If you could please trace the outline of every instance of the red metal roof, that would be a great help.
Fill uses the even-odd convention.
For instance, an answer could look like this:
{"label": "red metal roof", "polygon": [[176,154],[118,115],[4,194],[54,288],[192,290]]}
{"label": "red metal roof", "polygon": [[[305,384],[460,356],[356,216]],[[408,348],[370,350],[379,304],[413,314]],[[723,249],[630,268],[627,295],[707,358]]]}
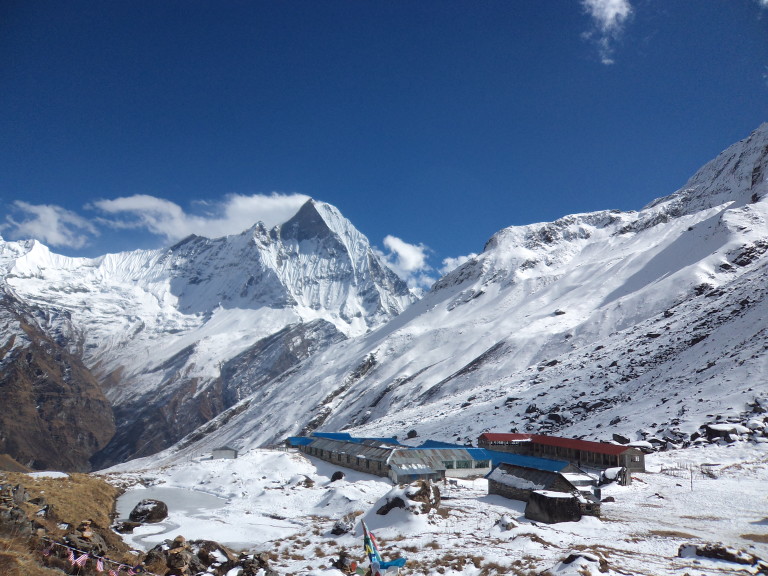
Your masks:
{"label": "red metal roof", "polygon": [[508,433],[483,433],[479,438],[484,439],[490,442],[500,442],[523,441],[530,440],[534,436],[530,434]]}
{"label": "red metal roof", "polygon": [[529,434],[503,433],[484,433],[479,437],[490,442],[510,442],[529,441],[536,444],[553,446],[602,454],[613,455],[618,455],[633,448],[624,445],[565,438],[552,436]]}

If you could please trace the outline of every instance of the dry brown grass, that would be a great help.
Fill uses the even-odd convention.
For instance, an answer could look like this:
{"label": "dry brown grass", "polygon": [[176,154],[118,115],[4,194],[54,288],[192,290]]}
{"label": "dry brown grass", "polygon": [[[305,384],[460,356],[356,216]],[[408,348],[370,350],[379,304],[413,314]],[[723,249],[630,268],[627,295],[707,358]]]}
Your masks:
{"label": "dry brown grass", "polygon": [[61,576],[61,572],[44,567],[39,564],[35,556],[29,549],[27,543],[23,540],[16,538],[4,538],[0,537],[0,573],[4,576]]}
{"label": "dry brown grass", "polygon": [[768,534],[742,534],[740,537],[744,539],[759,543],[768,544]]}
{"label": "dry brown grass", "polygon": [[[134,561],[134,557],[125,555],[129,548],[116,533],[110,529],[116,499],[121,491],[97,476],[73,473],[66,477],[56,478],[31,476],[26,474],[6,472],[2,475],[5,482],[23,485],[29,493],[32,499],[41,497],[51,506],[53,514],[51,519],[36,519],[46,527],[49,537],[59,541],[67,531],[59,528],[58,523],[63,522],[76,527],[84,520],[91,520],[95,529],[105,540],[110,550],[109,555],[114,560],[127,562]],[[31,516],[40,508],[36,505],[25,503],[27,514]]]}
{"label": "dry brown grass", "polygon": [[683,532],[679,531],[667,530],[651,530],[647,533],[652,536],[656,536],[664,538],[691,539],[697,538],[696,536]]}
{"label": "dry brown grass", "polygon": [[35,477],[19,473],[5,473],[9,482],[22,484],[27,490],[32,498],[43,497],[53,508],[56,515],[60,520],[76,526],[83,520],[89,519],[101,527],[108,527],[111,523],[111,517],[116,499],[121,491],[100,478],[86,474],[71,474],[67,477],[59,478]]}
{"label": "dry brown grass", "polygon": [[0,454],[0,470],[6,471],[17,472],[29,472],[31,471],[28,467],[24,466],[7,454]]}

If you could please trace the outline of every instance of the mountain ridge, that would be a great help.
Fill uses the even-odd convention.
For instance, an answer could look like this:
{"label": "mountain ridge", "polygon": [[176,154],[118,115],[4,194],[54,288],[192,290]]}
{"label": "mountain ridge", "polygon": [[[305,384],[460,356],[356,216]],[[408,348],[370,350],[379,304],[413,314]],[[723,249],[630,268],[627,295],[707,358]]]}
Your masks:
{"label": "mountain ridge", "polygon": [[[702,167],[677,193],[656,200],[638,212],[603,211],[564,217],[554,222],[507,228],[494,235],[480,254],[440,279],[422,299],[374,333],[335,346],[305,361],[295,377],[279,381],[283,395],[269,401],[288,411],[291,397],[309,379],[313,389],[302,393],[302,412],[287,412],[300,420],[294,428],[272,427],[267,406],[252,397],[244,410],[205,436],[197,436],[197,451],[225,442],[245,448],[280,441],[280,435],[310,430],[312,422],[324,430],[348,430],[359,435],[403,437],[411,428],[445,440],[471,441],[486,429],[544,430],[602,439],[613,430],[635,439],[662,437],[685,443],[706,421],[743,417],[767,391],[765,383],[765,261],[768,208],[764,199],[768,123],[763,126]],[[350,378],[365,361],[370,368],[350,385]],[[163,456],[173,460],[191,446]],[[251,424],[259,413],[261,426]]]}
{"label": "mountain ridge", "polygon": [[117,434],[93,460],[97,467],[157,452],[153,462],[172,462],[226,443],[242,449],[280,442],[285,436],[317,430],[348,430],[361,435],[401,437],[414,428],[437,439],[468,442],[487,429],[554,432],[598,439],[613,431],[632,438],[687,443],[704,422],[741,418],[768,396],[765,315],[768,311],[768,240],[768,122],[697,170],[681,189],[632,212],[609,210],[564,216],[556,221],[504,228],[488,239],[483,251],[441,278],[417,301],[371,249],[366,238],[332,206],[310,199],[290,220],[269,230],[259,223],[238,234],[217,239],[191,236],[170,248],[77,260],[56,256],[38,243],[2,243],[0,252],[5,284],[30,305],[59,309],[71,315],[72,323],[50,323],[70,350],[81,349],[86,364],[100,382],[115,410]]}

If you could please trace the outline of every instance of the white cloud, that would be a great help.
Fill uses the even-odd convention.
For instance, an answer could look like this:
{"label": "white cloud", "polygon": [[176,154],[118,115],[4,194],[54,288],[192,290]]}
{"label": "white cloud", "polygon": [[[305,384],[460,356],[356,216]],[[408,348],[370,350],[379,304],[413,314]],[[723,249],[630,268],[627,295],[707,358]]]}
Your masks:
{"label": "white cloud", "polygon": [[376,251],[379,256],[385,261],[387,265],[411,287],[419,290],[428,288],[436,280],[431,275],[432,269],[427,262],[428,258],[429,248],[422,244],[410,244],[392,235],[388,235],[384,239],[383,243],[388,252]]}
{"label": "white cloud", "polygon": [[0,226],[1,230],[16,238],[33,238],[53,247],[83,248],[92,236],[98,235],[98,230],[91,222],[75,213],[55,205],[35,205],[21,201],[15,201],[12,206],[17,211],[24,215],[20,220],[16,220],[10,215],[6,216],[6,223]]}
{"label": "white cloud", "polygon": [[395,255],[398,267],[406,272],[414,272],[422,270],[426,267],[427,255],[427,248],[422,244],[416,245],[407,243],[399,238],[389,235],[384,238],[384,245],[391,253]]}
{"label": "white cloud", "polygon": [[465,256],[454,257],[450,257],[443,259],[442,266],[439,271],[441,275],[445,275],[457,268],[466,262],[476,257],[478,254],[472,253]]}
{"label": "white cloud", "polygon": [[145,228],[152,233],[163,237],[170,241],[179,240],[191,234],[213,238],[239,233],[261,220],[268,228],[289,220],[310,197],[298,194],[286,195],[273,194],[271,195],[228,195],[223,201],[214,203],[206,202],[202,203],[206,208],[207,214],[197,215],[187,213],[179,205],[167,200],[147,195],[137,195],[93,202],[93,206],[103,212],[121,218],[108,220],[110,225],[121,228]]}
{"label": "white cloud", "polygon": [[613,57],[613,44],[621,35],[625,24],[632,14],[632,7],[629,0],[582,0],[582,6],[594,22],[595,30],[585,35],[588,39],[594,39],[598,47],[602,63],[608,65],[614,63]]}

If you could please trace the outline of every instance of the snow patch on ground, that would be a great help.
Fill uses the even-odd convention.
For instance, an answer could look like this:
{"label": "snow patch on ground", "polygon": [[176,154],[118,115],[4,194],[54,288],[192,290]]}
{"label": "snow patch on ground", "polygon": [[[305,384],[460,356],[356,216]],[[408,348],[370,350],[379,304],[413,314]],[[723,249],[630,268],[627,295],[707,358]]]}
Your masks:
{"label": "snow patch on ground", "polygon": [[[707,446],[647,455],[648,473],[634,475],[631,487],[610,485],[603,488],[603,498],[610,496],[616,501],[602,503],[602,518],[584,517],[581,521],[550,525],[535,523],[524,518],[525,503],[487,494],[486,479],[458,480],[456,485],[440,486],[444,500],[439,512],[415,515],[396,508],[384,517],[374,513],[381,499],[393,489],[389,480],[338,467],[297,453],[254,449],[234,460],[195,459],[159,469],[129,470],[127,464],[107,476],[117,483],[141,482],[155,486],[200,491],[226,500],[226,506],[195,513],[170,510],[171,532],[150,524],[125,537],[128,542],[144,549],[180,533],[188,538],[207,538],[251,552],[269,551],[278,557],[273,566],[281,573],[333,576],[340,574],[329,566],[342,548],[363,563],[361,517],[377,536],[384,558],[408,557],[403,574],[459,574],[477,576],[485,569],[498,573],[578,575],[586,573],[599,574],[600,558],[606,563],[608,574],[699,575],[753,573],[751,568],[703,558],[677,557],[681,544],[716,542],[768,559],[768,498],[764,490],[768,479],[768,446],[740,443],[728,446]],[[336,521],[346,516],[356,522],[355,532],[338,536],[330,532]],[[330,478],[335,470],[343,470],[345,478],[331,483]],[[496,523],[504,517],[509,530]]]}

